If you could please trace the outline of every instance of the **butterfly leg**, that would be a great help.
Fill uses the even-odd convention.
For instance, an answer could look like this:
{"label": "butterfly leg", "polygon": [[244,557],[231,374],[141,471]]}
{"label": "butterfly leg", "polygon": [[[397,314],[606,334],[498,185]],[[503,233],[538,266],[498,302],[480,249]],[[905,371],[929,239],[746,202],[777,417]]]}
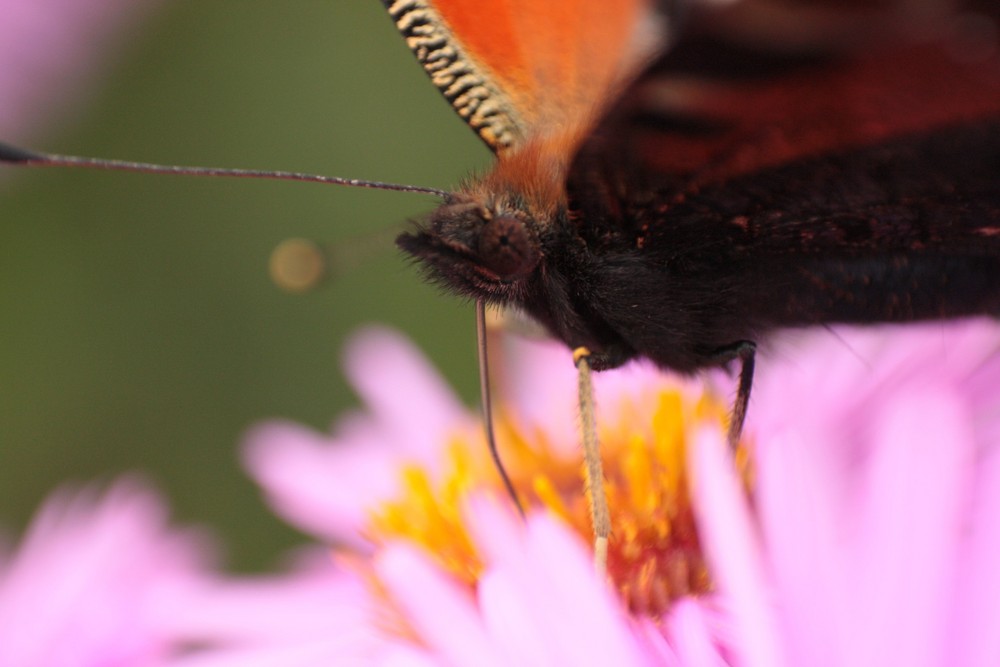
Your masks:
{"label": "butterfly leg", "polygon": [[718,351],[716,355],[719,363],[723,365],[737,358],[740,360],[741,366],[737,391],[732,410],[727,437],[731,449],[735,451],[740,439],[748,407],[752,387],[755,364],[756,344],[751,341],[741,341]]}
{"label": "butterfly leg", "polygon": [[587,348],[581,347],[574,350],[573,354],[574,362],[578,370],[579,405],[583,440],[586,485],[594,535],[594,559],[596,571],[606,573],[608,545],[610,530],[610,512],[603,482],[604,476],[596,430],[595,410],[591,377],[591,353]]}

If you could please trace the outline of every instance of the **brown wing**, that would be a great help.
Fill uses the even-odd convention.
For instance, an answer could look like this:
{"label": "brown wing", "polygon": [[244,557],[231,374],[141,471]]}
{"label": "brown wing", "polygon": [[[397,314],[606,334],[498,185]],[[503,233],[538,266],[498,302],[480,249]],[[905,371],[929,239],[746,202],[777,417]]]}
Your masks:
{"label": "brown wing", "polygon": [[[873,146],[900,136],[1000,115],[1000,47],[987,36],[997,30],[996,16],[983,11],[952,12],[902,26],[873,10],[863,14],[813,11],[807,33],[818,35],[813,41],[791,40],[780,34],[747,39],[748,26],[764,23],[752,17],[754,8],[770,17],[774,3],[749,0],[738,5],[740,22],[712,16],[633,84],[605,125],[603,134],[629,146],[642,169],[676,181],[681,193],[757,171],[829,152]],[[821,2],[801,3],[816,10]],[[852,3],[854,9],[875,3]]]}

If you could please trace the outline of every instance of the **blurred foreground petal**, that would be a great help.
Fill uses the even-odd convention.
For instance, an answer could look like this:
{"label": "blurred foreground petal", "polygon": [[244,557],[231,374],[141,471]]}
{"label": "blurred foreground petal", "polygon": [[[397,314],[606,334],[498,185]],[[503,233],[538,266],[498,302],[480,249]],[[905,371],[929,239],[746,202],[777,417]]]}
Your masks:
{"label": "blurred foreground petal", "polygon": [[22,667],[139,667],[167,664],[168,658],[185,650],[192,638],[179,630],[178,623],[209,580],[204,536],[167,527],[167,512],[160,498],[135,479],[124,479],[102,493],[90,487],[81,491],[64,490],[53,495],[37,513],[21,543],[0,558],[0,664]]}
{"label": "blurred foreground petal", "polygon": [[81,96],[97,77],[102,64],[124,47],[137,24],[159,4],[158,0],[0,0],[0,137],[7,141],[22,142],[30,140],[43,124],[56,122],[77,108]]}

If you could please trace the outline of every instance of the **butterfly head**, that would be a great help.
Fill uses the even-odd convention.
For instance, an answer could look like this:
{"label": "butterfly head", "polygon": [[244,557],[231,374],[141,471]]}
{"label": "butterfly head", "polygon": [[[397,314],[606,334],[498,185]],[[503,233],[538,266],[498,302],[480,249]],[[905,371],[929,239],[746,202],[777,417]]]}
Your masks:
{"label": "butterfly head", "polygon": [[542,257],[538,221],[523,208],[504,201],[469,193],[460,193],[454,195],[429,216],[426,222],[414,232],[401,235],[397,241],[398,245],[422,264],[434,280],[472,298],[502,299],[536,271]]}

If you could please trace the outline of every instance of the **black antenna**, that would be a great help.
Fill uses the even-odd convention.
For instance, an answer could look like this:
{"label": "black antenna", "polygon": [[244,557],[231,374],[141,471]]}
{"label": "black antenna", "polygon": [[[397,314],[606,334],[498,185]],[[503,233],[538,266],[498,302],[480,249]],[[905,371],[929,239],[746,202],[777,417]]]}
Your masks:
{"label": "black antenna", "polygon": [[300,172],[180,166],[42,153],[19,148],[0,142],[0,162],[21,166],[60,167],[73,167],[120,171],[193,176],[246,178],[311,182],[363,188],[429,194],[444,199],[451,197],[449,192],[435,188],[327,176]]}
{"label": "black antenna", "polygon": [[[297,172],[167,165],[119,160],[52,154],[28,150],[0,142],[0,162],[20,166],[55,167],[71,167],[145,173],[210,177],[224,177],[298,181],[433,195],[444,200],[450,199],[451,192],[435,188],[335,177]],[[506,490],[523,518],[525,513],[508,474],[499,456],[493,424],[486,341],[485,304],[480,300],[476,304],[478,349],[483,411],[488,448]]]}

